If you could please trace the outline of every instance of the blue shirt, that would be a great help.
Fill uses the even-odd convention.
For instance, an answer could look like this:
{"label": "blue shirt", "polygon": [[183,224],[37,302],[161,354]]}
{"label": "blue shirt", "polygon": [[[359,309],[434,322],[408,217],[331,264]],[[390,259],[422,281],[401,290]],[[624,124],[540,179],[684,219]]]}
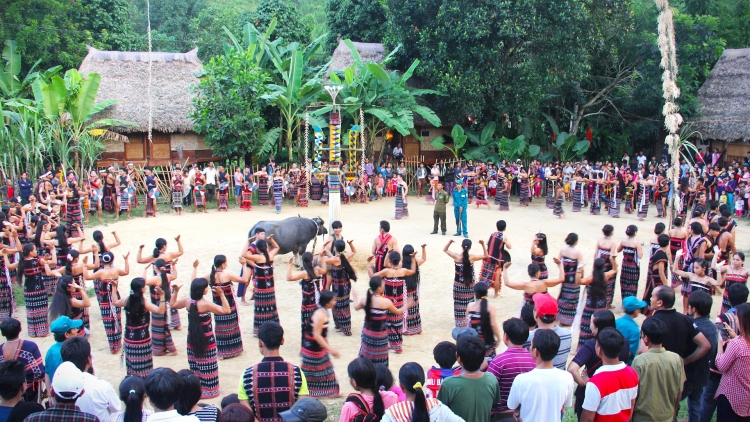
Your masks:
{"label": "blue shirt", "polygon": [[629,342],[631,357],[629,360],[628,364],[632,364],[632,359],[636,356],[640,343],[640,330],[638,325],[630,315],[626,314],[616,320],[616,328],[625,338]]}
{"label": "blue shirt", "polygon": [[458,208],[463,207],[466,211],[468,204],[468,191],[464,188],[460,189],[454,189],[451,194],[453,201],[454,208]]}
{"label": "blue shirt", "polygon": [[62,342],[55,342],[48,350],[45,356],[45,374],[48,375],[50,382],[52,382],[54,374],[59,365],[63,362],[61,355],[61,350]]}
{"label": "blue shirt", "polygon": [[18,183],[21,197],[26,198],[32,194],[32,191],[33,185],[31,181],[27,179],[26,180],[22,179],[19,179]]}

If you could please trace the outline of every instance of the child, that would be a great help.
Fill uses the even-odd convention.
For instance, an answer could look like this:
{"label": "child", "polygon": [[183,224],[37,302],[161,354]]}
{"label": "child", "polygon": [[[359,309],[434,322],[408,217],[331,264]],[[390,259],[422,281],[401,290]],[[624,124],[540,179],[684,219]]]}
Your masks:
{"label": "child", "polygon": [[454,366],[456,362],[456,345],[448,341],[444,341],[437,344],[433,350],[433,355],[438,367],[433,366],[428,370],[426,383],[425,387],[429,389],[433,397],[437,397],[437,395],[444,379],[452,376],[456,376],[460,374],[460,366]]}
{"label": "child", "polygon": [[735,215],[738,217],[742,217],[743,215],[744,200],[743,199],[740,195],[737,195],[734,206],[735,206]]}
{"label": "child", "polygon": [[377,199],[382,199],[382,198],[384,194],[384,177],[380,174],[378,174],[377,179]]}
{"label": "child", "polygon": [[727,205],[728,199],[726,192],[722,191],[722,192],[719,198],[719,205]]}

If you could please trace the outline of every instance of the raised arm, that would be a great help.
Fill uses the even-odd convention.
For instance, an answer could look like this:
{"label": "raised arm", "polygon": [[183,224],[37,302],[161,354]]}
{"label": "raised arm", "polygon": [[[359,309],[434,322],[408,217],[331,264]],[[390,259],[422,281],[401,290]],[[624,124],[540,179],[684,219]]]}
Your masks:
{"label": "raised arm", "polygon": [[444,250],[442,251],[455,260],[460,259],[460,255],[456,253],[449,250],[450,245],[454,242],[451,238],[443,249]]}
{"label": "raised arm", "polygon": [[[71,286],[73,287],[81,293],[82,299],[78,299],[72,298],[71,301],[71,306],[75,308],[86,308],[90,306],[90,300],[86,291],[84,287],[72,281]],[[114,305],[117,306],[119,305]]]}
{"label": "raised arm", "polygon": [[418,260],[417,261],[418,266],[419,266],[423,265],[427,258],[426,248],[426,244],[422,244],[421,247],[421,258]]}
{"label": "raised arm", "polygon": [[504,269],[502,272],[504,285],[512,289],[517,290],[523,290],[527,284],[526,282],[516,281],[511,281],[509,278],[509,271],[505,271],[512,265],[511,261],[504,264]]}
{"label": "raised arm", "polygon": [[120,245],[121,245],[121,241],[119,237],[116,232],[117,231],[113,231],[112,234],[115,240],[116,241],[112,243],[107,245],[108,249],[111,250],[111,249]]}
{"label": "raised arm", "polygon": [[118,269],[118,273],[120,276],[124,276],[129,274],[129,256],[130,252],[129,252],[123,256],[125,262],[124,269],[121,269],[123,270]]}
{"label": "raised arm", "polygon": [[472,255],[470,258],[470,262],[474,262],[485,259],[489,256],[485,242],[482,240],[478,240],[479,244],[481,245],[483,250],[483,254],[481,256],[479,255]]}
{"label": "raised arm", "polygon": [[683,271],[679,269],[679,259],[682,255],[681,251],[677,251],[672,267],[672,273],[681,277],[690,279],[691,278],[693,274],[692,273]]}
{"label": "raised arm", "polygon": [[153,261],[153,257],[143,258],[142,256],[142,252],[144,248],[144,245],[140,245],[139,248],[136,259],[137,263],[141,264],[145,264],[150,263]]}

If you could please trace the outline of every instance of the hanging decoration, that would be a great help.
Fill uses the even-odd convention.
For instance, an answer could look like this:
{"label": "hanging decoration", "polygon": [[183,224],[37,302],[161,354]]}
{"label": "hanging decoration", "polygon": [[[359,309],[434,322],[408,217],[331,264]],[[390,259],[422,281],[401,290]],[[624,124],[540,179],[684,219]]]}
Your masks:
{"label": "hanging decoration", "polygon": [[338,193],[340,190],[340,182],[341,147],[341,118],[340,113],[338,111],[330,113],[329,130],[329,169],[328,173],[329,179],[329,191]]}
{"label": "hanging decoration", "polygon": [[313,166],[312,172],[313,176],[321,180],[326,176],[322,171],[323,145],[325,138],[322,128],[318,126],[313,126],[314,136],[314,146],[313,153],[314,157]]}
{"label": "hanging decoration", "polygon": [[348,165],[346,169],[345,177],[348,182],[354,180],[357,174],[356,170],[357,164],[357,150],[356,152],[357,144],[356,146],[359,130],[359,125],[355,125],[348,131],[348,135],[345,144],[344,144],[347,150],[347,159]]}

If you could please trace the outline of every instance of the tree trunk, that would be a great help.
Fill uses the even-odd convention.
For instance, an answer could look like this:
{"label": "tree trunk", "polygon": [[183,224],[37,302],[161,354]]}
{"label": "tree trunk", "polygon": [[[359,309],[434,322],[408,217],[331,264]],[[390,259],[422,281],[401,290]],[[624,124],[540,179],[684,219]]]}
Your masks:
{"label": "tree trunk", "polygon": [[570,120],[569,133],[570,135],[574,135],[577,133],[583,114],[584,110],[579,110],[579,105],[576,103],[574,107],[573,114]]}

